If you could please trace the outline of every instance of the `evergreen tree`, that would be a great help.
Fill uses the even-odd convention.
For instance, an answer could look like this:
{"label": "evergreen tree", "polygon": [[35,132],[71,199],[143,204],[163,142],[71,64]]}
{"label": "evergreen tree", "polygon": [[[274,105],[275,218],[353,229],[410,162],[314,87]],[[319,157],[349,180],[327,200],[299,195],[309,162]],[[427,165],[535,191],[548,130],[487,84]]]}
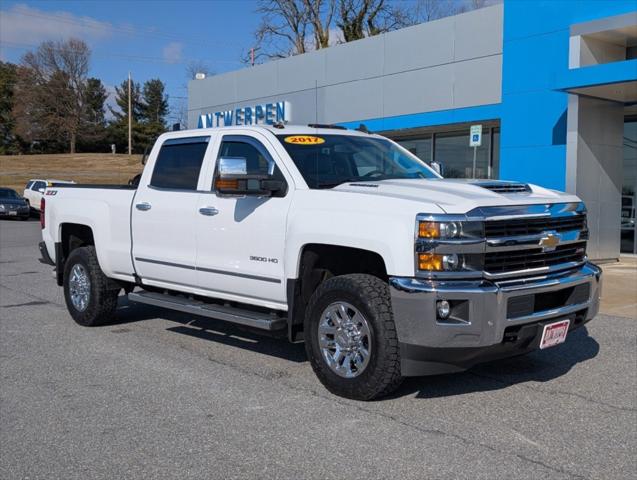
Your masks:
{"label": "evergreen tree", "polygon": [[160,79],[152,79],[145,82],[143,87],[142,116],[143,125],[142,129],[144,138],[143,140],[146,145],[153,143],[156,138],[162,133],[166,131],[165,119],[168,112],[168,98],[165,92],[165,85]]}
{"label": "evergreen tree", "polygon": [[[128,121],[128,80],[124,80],[119,87],[115,86],[116,94],[116,103],[119,109],[115,109],[109,106],[109,110],[114,117],[116,122],[124,121],[126,124]],[[131,87],[131,95],[132,117],[133,125],[141,120],[142,116],[142,108],[140,83],[132,82]]]}
{"label": "evergreen tree", "polygon": [[85,94],[86,120],[90,125],[105,127],[105,102],[108,96],[105,88],[100,79],[94,78],[88,78]]}
{"label": "evergreen tree", "polygon": [[85,108],[80,139],[80,148],[84,151],[89,151],[93,152],[102,151],[108,151],[108,146],[106,140],[106,130],[105,103],[108,96],[107,92],[100,79],[94,78],[88,78],[86,83],[84,101]]}
{"label": "evergreen tree", "polygon": [[17,79],[17,66],[11,63],[0,62],[0,154],[6,154],[17,153],[19,150],[19,144],[15,134],[15,124],[12,113],[15,101],[14,92]]}
{"label": "evergreen tree", "polygon": [[165,85],[160,79],[152,79],[144,82],[143,93],[142,115],[144,122],[151,124],[158,124],[165,127],[165,118],[168,112],[168,97],[165,93]]}
{"label": "evergreen tree", "polygon": [[[109,143],[115,143],[119,152],[126,152],[128,145],[128,80],[124,80],[119,87],[115,87],[116,94],[115,99],[118,108],[108,107],[113,117],[108,129],[109,133]],[[132,82],[131,87],[132,145],[133,143],[133,151],[138,153],[144,149],[145,143],[142,121],[142,108],[140,83]]]}

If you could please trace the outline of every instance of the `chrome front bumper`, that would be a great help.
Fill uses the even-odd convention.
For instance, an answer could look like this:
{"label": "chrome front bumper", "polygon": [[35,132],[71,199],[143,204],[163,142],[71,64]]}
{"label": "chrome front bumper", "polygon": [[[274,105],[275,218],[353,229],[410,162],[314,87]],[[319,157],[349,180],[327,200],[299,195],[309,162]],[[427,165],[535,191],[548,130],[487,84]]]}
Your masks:
{"label": "chrome front bumper", "polygon": [[[534,335],[541,325],[555,319],[571,318],[571,329],[579,327],[594,317],[598,312],[601,293],[602,270],[590,262],[576,269],[535,278],[501,281],[476,280],[466,281],[438,281],[399,277],[391,277],[389,281],[395,323],[400,344],[403,375],[424,375],[464,370],[472,365],[486,360],[519,354],[536,348],[539,341]],[[437,318],[436,305],[437,300],[449,300],[460,314],[455,318],[445,321]],[[555,305],[556,301],[573,291],[576,286],[589,284],[586,295],[564,305]],[[517,299],[532,302],[536,299],[534,308],[526,314],[511,314],[516,302],[509,302],[513,297],[526,297]],[[523,326],[525,334],[524,338],[510,335],[506,332],[519,332]],[[546,309],[542,309],[543,304],[551,305]]]}

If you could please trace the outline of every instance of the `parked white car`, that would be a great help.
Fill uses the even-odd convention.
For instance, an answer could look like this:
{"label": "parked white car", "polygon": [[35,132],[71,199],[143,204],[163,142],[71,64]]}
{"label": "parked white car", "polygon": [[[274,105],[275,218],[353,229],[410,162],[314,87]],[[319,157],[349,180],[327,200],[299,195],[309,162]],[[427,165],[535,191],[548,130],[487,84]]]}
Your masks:
{"label": "parked white car", "polygon": [[[597,314],[601,289],[601,270],[586,259],[588,232],[585,206],[577,196],[523,183],[487,180],[446,180],[398,144],[377,135],[331,127],[230,127],[166,133],[158,138],[137,185],[57,185],[46,189],[41,216],[43,242],[39,245],[43,261],[53,266],[71,315],[78,324],[90,326],[113,322],[122,288],[131,300],[274,332],[294,342],[305,341],[309,361],[322,383],[333,393],[362,401],[388,394],[398,386],[402,377],[457,372],[484,361],[505,358],[558,345]],[[560,361],[560,352],[544,361]]]}
{"label": "parked white car", "polygon": [[31,208],[37,211],[40,211],[40,204],[46,187],[57,183],[64,184],[74,184],[74,181],[47,179],[32,179],[27,182],[24,190],[23,195]]}

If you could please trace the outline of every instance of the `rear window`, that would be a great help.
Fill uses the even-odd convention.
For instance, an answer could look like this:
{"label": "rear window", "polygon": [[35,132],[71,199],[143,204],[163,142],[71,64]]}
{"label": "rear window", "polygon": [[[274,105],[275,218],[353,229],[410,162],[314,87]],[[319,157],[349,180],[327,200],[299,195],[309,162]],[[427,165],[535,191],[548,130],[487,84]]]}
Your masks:
{"label": "rear window", "polygon": [[0,189],[0,198],[3,198],[16,199],[20,198],[18,194],[14,190],[8,189]]}
{"label": "rear window", "polygon": [[150,185],[157,188],[188,190],[196,190],[199,176],[205,153],[210,137],[192,137],[180,139],[171,139],[164,142],[160,150],[154,169]]}

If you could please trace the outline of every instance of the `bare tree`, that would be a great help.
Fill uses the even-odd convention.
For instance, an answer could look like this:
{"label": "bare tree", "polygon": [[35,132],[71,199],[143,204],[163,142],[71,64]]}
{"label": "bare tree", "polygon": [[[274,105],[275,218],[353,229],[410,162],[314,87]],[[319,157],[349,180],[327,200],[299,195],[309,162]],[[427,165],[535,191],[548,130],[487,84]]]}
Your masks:
{"label": "bare tree", "polygon": [[15,110],[22,115],[16,115],[16,128],[25,139],[37,140],[38,135],[42,139],[56,140],[63,139],[68,142],[70,152],[74,153],[77,140],[81,129],[85,111],[85,98],[90,51],[86,43],[77,39],[70,39],[66,41],[55,42],[51,41],[44,42],[33,52],[26,53],[23,57],[18,79],[18,95]]}
{"label": "bare tree", "polygon": [[479,9],[492,4],[501,3],[502,0],[471,0],[468,2],[461,0],[418,0],[411,16],[412,23],[418,23],[431,21],[450,16],[455,15],[469,11]]}
{"label": "bare tree", "polygon": [[255,59],[282,58],[328,47],[334,32],[331,26],[335,23],[341,34],[342,41],[348,42],[380,34],[424,21],[428,21],[463,12],[467,9],[475,9],[500,0],[457,0],[416,0],[416,4],[389,0],[259,0],[258,13],[262,14],[262,20],[255,34],[256,40],[255,47],[243,55],[243,62],[250,63]]}
{"label": "bare tree", "polygon": [[305,8],[308,20],[312,28],[314,39],[314,47],[316,50],[330,46],[330,33],[332,21],[335,12],[336,0],[304,0]]}
{"label": "bare tree", "polygon": [[187,80],[195,80],[197,73],[202,73],[207,76],[213,74],[213,72],[207,63],[199,60],[195,60],[188,63],[186,67],[186,74]]}
{"label": "bare tree", "polygon": [[310,22],[306,0],[260,0],[257,12],[262,15],[262,20],[255,34],[256,44],[254,51],[255,58],[282,58],[293,55],[301,54],[307,51],[307,39]]}
{"label": "bare tree", "polygon": [[383,33],[412,24],[413,20],[406,7],[396,3],[390,3],[385,0],[339,0],[339,17],[337,23],[342,32],[344,40],[348,42]]}

